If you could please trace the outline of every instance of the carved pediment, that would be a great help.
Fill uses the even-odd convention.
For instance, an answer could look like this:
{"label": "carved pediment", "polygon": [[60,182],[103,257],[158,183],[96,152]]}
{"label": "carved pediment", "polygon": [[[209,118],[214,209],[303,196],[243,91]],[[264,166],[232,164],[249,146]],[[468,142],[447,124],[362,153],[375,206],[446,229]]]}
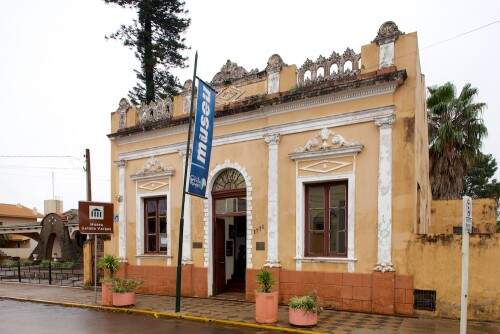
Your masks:
{"label": "carved pediment", "polygon": [[347,141],[343,136],[332,131],[324,127],[318,134],[307,141],[305,145],[300,147],[296,148],[295,153],[303,152],[307,152],[321,150],[325,150],[343,147],[358,146],[362,145],[357,141]]}
{"label": "carved pediment", "polygon": [[173,175],[173,169],[167,166],[163,163],[154,157],[150,157],[146,162],[145,165],[134,174],[133,173],[132,178],[136,179],[143,178],[161,176],[166,176]]}

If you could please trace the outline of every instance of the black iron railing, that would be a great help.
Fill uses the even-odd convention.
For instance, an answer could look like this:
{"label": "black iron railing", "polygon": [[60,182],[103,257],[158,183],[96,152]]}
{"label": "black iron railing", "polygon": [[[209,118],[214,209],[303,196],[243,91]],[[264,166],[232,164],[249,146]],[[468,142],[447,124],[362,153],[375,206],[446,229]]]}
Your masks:
{"label": "black iron railing", "polygon": [[83,286],[83,265],[79,262],[41,261],[33,262],[34,261],[7,260],[0,264],[0,281],[39,284],[43,284],[67,286]]}

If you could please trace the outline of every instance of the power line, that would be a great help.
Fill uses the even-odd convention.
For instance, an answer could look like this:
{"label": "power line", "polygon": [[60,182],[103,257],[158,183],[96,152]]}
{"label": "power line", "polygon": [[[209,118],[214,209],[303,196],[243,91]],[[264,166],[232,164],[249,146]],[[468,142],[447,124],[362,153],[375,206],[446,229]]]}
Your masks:
{"label": "power line", "polygon": [[66,155],[0,155],[0,158],[77,158],[72,156]]}
{"label": "power line", "polygon": [[0,168],[15,169],[21,168],[22,169],[40,169],[59,170],[80,170],[83,168],[71,167],[63,167],[43,166],[31,166],[11,165],[0,165]]}

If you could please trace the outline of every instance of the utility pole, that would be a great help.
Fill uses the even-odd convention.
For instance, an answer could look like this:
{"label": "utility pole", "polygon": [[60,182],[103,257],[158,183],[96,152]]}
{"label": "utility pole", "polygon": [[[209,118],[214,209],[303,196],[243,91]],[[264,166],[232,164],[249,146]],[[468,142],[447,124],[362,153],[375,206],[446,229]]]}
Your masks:
{"label": "utility pole", "polygon": [[[90,154],[90,150],[86,148],[85,153],[85,161],[86,181],[87,201],[92,201],[91,180],[91,171]],[[94,286],[95,302],[97,305],[97,234],[94,234]]]}

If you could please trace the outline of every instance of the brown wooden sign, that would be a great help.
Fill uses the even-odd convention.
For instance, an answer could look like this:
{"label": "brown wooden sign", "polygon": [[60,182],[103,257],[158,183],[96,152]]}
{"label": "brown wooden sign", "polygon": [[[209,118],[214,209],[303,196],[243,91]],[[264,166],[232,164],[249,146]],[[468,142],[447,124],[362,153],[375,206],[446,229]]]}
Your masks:
{"label": "brown wooden sign", "polygon": [[114,212],[113,203],[79,201],[79,229],[82,234],[113,234],[113,220]]}

